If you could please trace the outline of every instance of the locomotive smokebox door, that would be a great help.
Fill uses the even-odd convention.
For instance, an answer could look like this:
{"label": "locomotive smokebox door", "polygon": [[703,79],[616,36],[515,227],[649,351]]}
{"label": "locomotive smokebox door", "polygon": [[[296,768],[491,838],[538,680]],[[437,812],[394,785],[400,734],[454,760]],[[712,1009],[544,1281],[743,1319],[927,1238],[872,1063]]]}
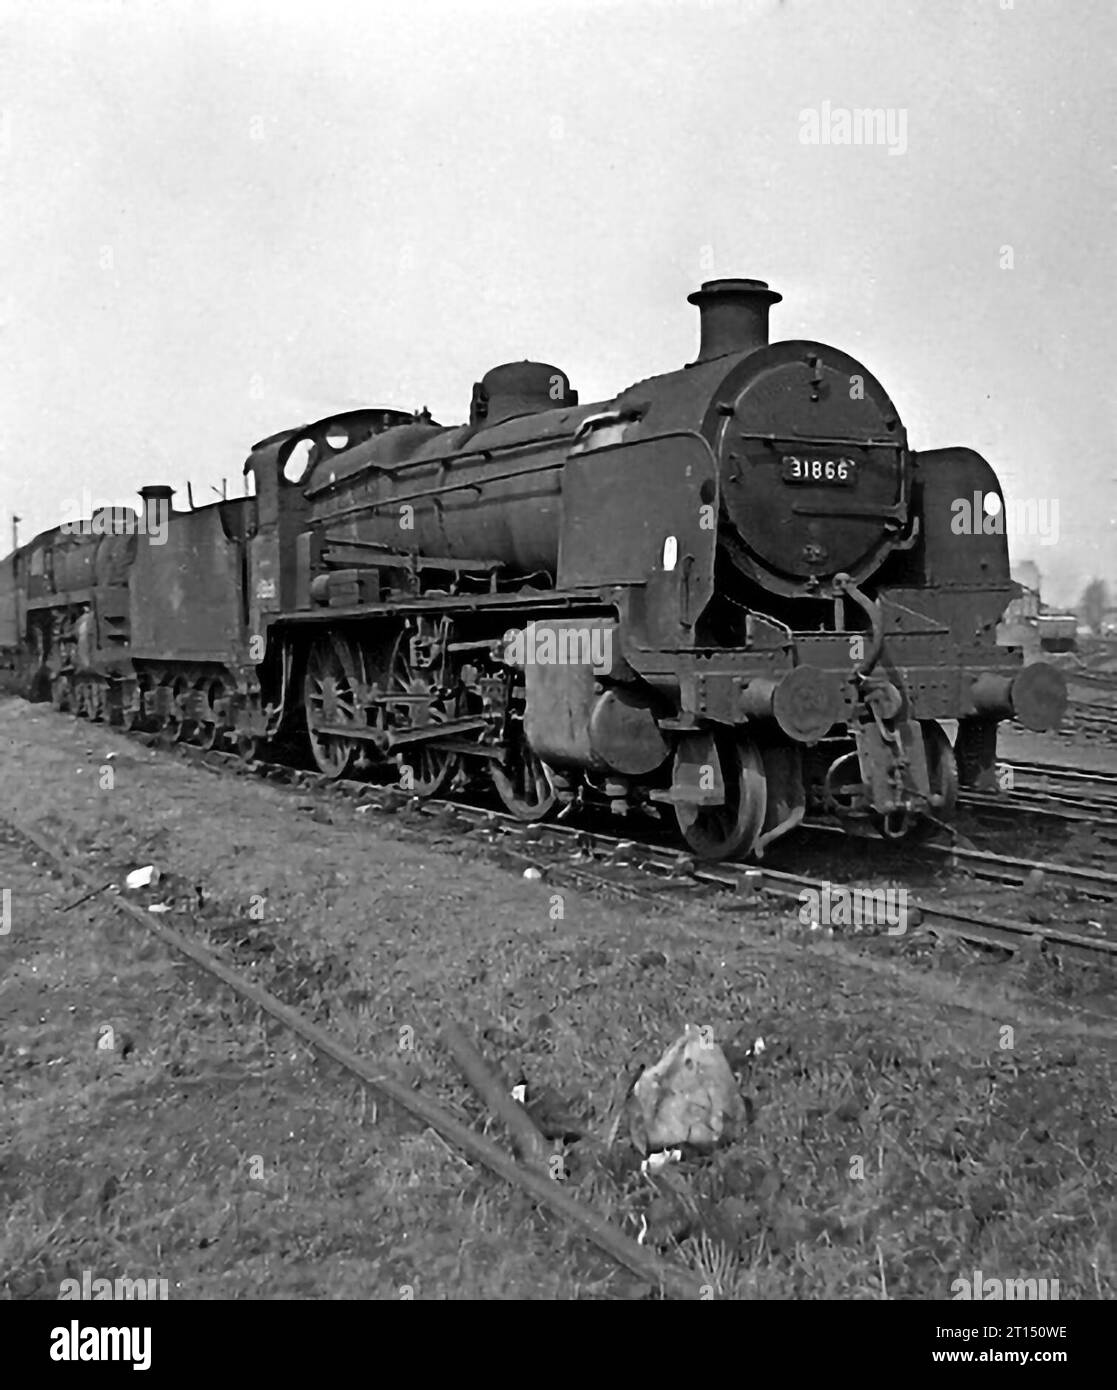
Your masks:
{"label": "locomotive smokebox door", "polygon": [[905,434],[889,397],[861,364],[833,348],[802,341],[772,346],[759,368],[748,359],[718,392],[724,402],[733,402],[719,430],[717,449],[724,509],[732,525],[731,549],[734,561],[747,576],[785,595],[808,593],[839,571],[862,577],[871,572],[909,524]]}

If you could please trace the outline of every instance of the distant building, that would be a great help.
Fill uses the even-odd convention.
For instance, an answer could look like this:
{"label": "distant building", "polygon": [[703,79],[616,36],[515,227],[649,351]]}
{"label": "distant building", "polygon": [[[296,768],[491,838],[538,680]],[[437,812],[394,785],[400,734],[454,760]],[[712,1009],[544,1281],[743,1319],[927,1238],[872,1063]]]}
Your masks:
{"label": "distant building", "polygon": [[1026,662],[1037,660],[1045,653],[1074,651],[1076,647],[1078,619],[1074,614],[1049,612],[1041,597],[1041,573],[1033,561],[1022,561],[1015,569],[1016,596],[1009,602],[998,628],[998,645],[1021,648]]}

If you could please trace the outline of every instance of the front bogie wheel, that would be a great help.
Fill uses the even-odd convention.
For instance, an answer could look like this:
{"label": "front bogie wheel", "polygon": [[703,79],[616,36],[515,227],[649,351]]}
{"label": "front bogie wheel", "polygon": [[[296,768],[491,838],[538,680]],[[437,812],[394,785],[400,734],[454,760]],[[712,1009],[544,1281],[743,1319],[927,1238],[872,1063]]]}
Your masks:
{"label": "front bogie wheel", "polygon": [[753,849],[763,830],[767,808],[767,784],[764,763],[759,750],[750,740],[727,733],[705,732],[688,736],[686,746],[681,745],[676,754],[675,785],[688,785],[693,781],[698,794],[714,782],[715,763],[720,764],[724,795],[723,804],[705,805],[698,801],[675,801],[675,814],[682,835],[691,851],[700,858],[714,860],[746,855]]}

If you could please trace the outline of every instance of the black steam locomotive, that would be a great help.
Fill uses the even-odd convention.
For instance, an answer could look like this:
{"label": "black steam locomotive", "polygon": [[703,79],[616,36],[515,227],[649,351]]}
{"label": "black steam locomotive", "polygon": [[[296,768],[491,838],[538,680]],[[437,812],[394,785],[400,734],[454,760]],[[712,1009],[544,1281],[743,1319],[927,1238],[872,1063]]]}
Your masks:
{"label": "black steam locomotive", "polygon": [[[383,770],[419,797],[487,777],[505,805],[523,819],[542,818],[577,799],[628,812],[672,813],[691,850],[707,858],[758,852],[814,809],[871,822],[895,838],[950,816],[959,780],[977,786],[992,777],[998,720],[1013,718],[1034,731],[1056,727],[1067,700],[1061,673],[997,645],[997,624],[1012,594],[1004,534],[956,530],[957,499],[1001,496],[992,467],[965,447],[914,453],[886,391],[858,361],[820,342],[768,343],[768,309],[781,298],[758,280],[713,280],[689,297],[701,312],[701,351],[689,366],[639,382],[609,401],[583,406],[561,369],[528,361],[494,367],[474,388],[468,424],[443,428],[427,416],[383,409],[350,411],[260,441],[245,462],[252,495],[176,513],[169,488],[145,487],[141,512],[98,512],[73,534],[46,532],[8,558],[0,572],[0,644],[15,649],[27,687],[60,708],[211,745],[231,741],[250,759],[268,742],[299,737],[326,774]],[[953,748],[941,724],[959,721]]]}

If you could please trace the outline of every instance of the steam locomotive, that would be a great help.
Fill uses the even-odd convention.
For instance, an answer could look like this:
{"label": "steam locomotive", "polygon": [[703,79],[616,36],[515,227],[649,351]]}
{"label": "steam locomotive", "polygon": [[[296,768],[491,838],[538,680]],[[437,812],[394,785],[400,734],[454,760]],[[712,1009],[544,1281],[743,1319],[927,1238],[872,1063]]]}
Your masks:
{"label": "steam locomotive", "polygon": [[[782,298],[760,280],[717,279],[688,296],[700,313],[700,352],[690,365],[638,382],[608,401],[584,405],[560,368],[528,360],[494,367],[474,386],[468,424],[443,428],[424,413],[362,408],[281,432],[254,445],[245,465],[247,496],[175,512],[170,487],[144,487],[141,510],[97,511],[84,524],[39,535],[0,566],[0,645],[13,649],[27,688],[56,707],[258,757],[264,744],[297,738],[323,773],[389,775],[417,797],[484,780],[517,817],[539,820],[574,802],[673,818],[692,853],[706,858],[758,854],[815,809],[902,838],[951,817],[959,784],[985,785],[994,773],[998,721],[1011,718],[1034,731],[1057,727],[1067,702],[1062,674],[997,644],[997,625],[1012,594],[1004,532],[958,534],[952,502],[978,495],[1004,503],[991,465],[966,447],[913,452],[891,399],[864,366],[836,348],[804,339],[769,343],[769,309]],[[942,721],[959,721],[953,747]]]}

